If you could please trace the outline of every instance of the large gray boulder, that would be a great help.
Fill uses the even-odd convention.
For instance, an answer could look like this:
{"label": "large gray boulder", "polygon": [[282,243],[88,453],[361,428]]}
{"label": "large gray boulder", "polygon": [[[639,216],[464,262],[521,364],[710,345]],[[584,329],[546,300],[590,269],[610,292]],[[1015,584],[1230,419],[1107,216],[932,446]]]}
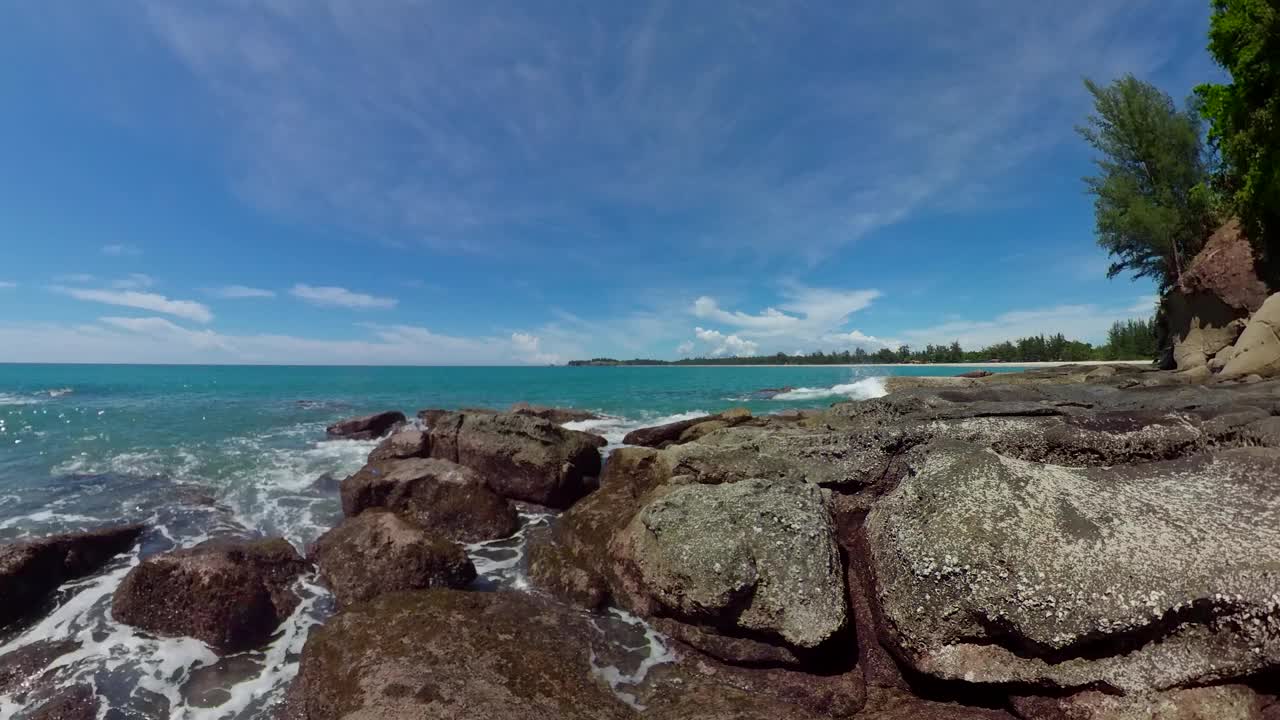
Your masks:
{"label": "large gray boulder", "polygon": [[70,533],[0,545],[0,629],[39,610],[52,592],[65,582],[97,572],[115,556],[130,549],[145,529],[143,525],[125,525],[84,532]]}
{"label": "large gray boulder", "polygon": [[510,536],[519,528],[519,516],[511,503],[491,490],[475,471],[446,460],[431,458],[408,458],[370,463],[341,482],[342,509],[346,516],[353,517],[370,508],[385,508],[458,542],[470,543]]}
{"label": "large gray boulder", "polygon": [[187,636],[199,639],[219,651],[229,653],[254,648],[266,642],[280,624],[295,610],[300,601],[291,584],[310,566],[285,539],[275,538],[251,541],[218,538],[196,546],[147,558],[127,574],[113,596],[112,613],[116,620],[162,636]]}
{"label": "large gray boulder", "polygon": [[847,626],[843,568],[822,489],[805,483],[746,480],[734,484],[677,486],[646,505],[609,546],[622,586],[624,604],[643,616],[665,615],[700,624],[758,634],[806,651],[820,647]]}
{"label": "large gray boulder", "polygon": [[431,428],[431,457],[448,460],[475,470],[491,489],[503,497],[561,509],[566,508],[591,491],[601,469],[601,458],[595,436],[563,428],[545,419],[521,414],[456,413],[440,417]]}
{"label": "large gray boulder", "polygon": [[476,569],[463,548],[437,533],[385,510],[371,510],[345,521],[319,538],[313,546],[311,554],[325,582],[333,591],[339,606],[348,606],[390,592],[438,587],[463,588],[476,578]]}
{"label": "large gray boulder", "polygon": [[900,657],[918,672],[948,680],[1142,692],[1242,677],[1280,664],[1280,450],[1251,448],[1197,455],[1173,461],[1102,468],[1070,468],[1013,459],[971,444],[943,440],[922,449],[908,477],[873,508],[866,522],[870,562],[888,639]]}

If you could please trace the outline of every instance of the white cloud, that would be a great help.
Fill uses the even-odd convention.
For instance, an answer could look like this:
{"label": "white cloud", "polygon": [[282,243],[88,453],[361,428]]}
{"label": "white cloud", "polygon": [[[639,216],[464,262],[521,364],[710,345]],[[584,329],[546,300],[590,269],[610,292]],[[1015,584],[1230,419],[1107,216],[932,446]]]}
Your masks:
{"label": "white cloud", "polygon": [[732,334],[726,335],[718,331],[705,329],[701,327],[695,327],[695,338],[706,346],[711,356],[752,356],[758,353],[759,347],[757,343]]}
{"label": "white cloud", "polygon": [[276,293],[270,290],[238,285],[230,285],[207,290],[213,296],[224,299],[274,298]]}
{"label": "white cloud", "polygon": [[304,284],[295,284],[290,291],[291,295],[315,305],[325,307],[341,307],[353,309],[388,309],[396,307],[399,302],[395,299],[354,292],[341,287],[327,286],[312,286]]}
{"label": "white cloud", "polygon": [[691,341],[684,341],[676,349],[677,354],[683,357],[691,354],[695,348],[695,344]]}
{"label": "white cloud", "polygon": [[237,363],[270,364],[407,365],[486,365],[522,363],[544,364],[554,359],[539,336],[519,331],[508,337],[495,336],[470,338],[442,335],[421,327],[401,325],[368,325],[366,338],[343,340],[318,339],[278,334],[229,335],[210,330],[191,330],[161,317],[104,317],[97,323],[77,325],[34,324],[18,325],[0,323],[0,362],[51,362],[86,361],[132,363]]}
{"label": "white cloud", "polygon": [[1092,304],[1062,305],[1035,309],[1006,312],[988,320],[958,320],[920,329],[906,330],[900,333],[907,344],[918,347],[928,344],[947,344],[958,340],[965,349],[974,350],[1005,341],[1033,335],[1063,333],[1068,339],[1081,340],[1097,343],[1105,340],[1106,331],[1113,322],[1140,317],[1149,317],[1153,309],[1153,298],[1145,296],[1131,306],[1107,308]]}
{"label": "white cloud", "polygon": [[112,327],[155,338],[171,340],[188,345],[199,350],[221,350],[225,351],[230,349],[228,342],[220,335],[211,330],[188,330],[166,319],[157,317],[101,317],[100,322]]}
{"label": "white cloud", "polygon": [[18,287],[17,283],[6,281],[0,281],[0,289],[10,289]]}
{"label": "white cloud", "polygon": [[851,348],[855,347],[872,348],[886,347],[893,348],[898,348],[902,344],[896,340],[868,335],[856,329],[846,333],[834,333],[823,336],[823,345],[839,348]]}
{"label": "white cloud", "polygon": [[126,256],[136,256],[141,254],[141,249],[134,245],[128,244],[108,244],[101,248],[102,255],[119,257]]}
{"label": "white cloud", "polygon": [[162,295],[126,290],[105,290],[54,286],[53,290],[80,300],[134,308],[158,312],[202,323],[209,323],[214,317],[208,306],[192,301],[170,299]]}
{"label": "white cloud", "polygon": [[564,359],[553,353],[542,352],[540,348],[541,340],[538,336],[527,333],[515,332],[511,336],[512,345],[518,355],[523,358],[525,362],[537,364],[558,364],[563,363]]}
{"label": "white cloud", "polygon": [[715,299],[707,296],[699,297],[694,303],[693,312],[695,316],[738,328],[743,334],[755,338],[773,338],[788,337],[802,339],[815,339],[822,334],[842,327],[852,314],[867,307],[882,294],[876,290],[842,290],[794,286],[782,293],[785,300],[777,308],[769,307],[755,315],[737,311],[726,311],[719,306]]}
{"label": "white cloud", "polygon": [[145,274],[139,273],[133,273],[123,278],[112,281],[112,287],[118,289],[144,289],[152,286],[154,282],[153,278]]}

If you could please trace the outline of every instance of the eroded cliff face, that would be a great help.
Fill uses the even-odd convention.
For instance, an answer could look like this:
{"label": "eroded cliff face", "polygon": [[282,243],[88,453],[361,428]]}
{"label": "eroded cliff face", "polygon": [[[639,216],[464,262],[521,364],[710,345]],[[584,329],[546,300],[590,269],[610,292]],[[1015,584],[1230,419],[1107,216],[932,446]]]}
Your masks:
{"label": "eroded cliff face", "polygon": [[1193,259],[1177,286],[1163,300],[1163,325],[1172,348],[1172,359],[1178,371],[1193,372],[1206,367],[1221,369],[1225,361],[1213,366],[1215,356],[1233,345],[1244,330],[1248,318],[1260,308],[1267,297],[1267,286],[1259,279],[1252,247],[1237,220],[1231,220],[1213,234],[1202,251]]}

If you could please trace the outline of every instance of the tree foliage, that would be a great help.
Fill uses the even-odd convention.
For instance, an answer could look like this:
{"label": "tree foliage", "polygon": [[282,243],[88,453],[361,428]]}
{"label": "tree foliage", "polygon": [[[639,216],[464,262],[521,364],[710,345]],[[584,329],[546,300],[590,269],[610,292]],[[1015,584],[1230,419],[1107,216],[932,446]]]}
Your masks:
{"label": "tree foliage", "polygon": [[1214,225],[1199,115],[1194,111],[1178,109],[1168,95],[1152,85],[1127,75],[1104,87],[1086,79],[1085,85],[1094,98],[1095,111],[1078,131],[1098,152],[1098,174],[1084,179],[1089,193],[1094,195],[1097,242],[1111,254],[1109,278],[1130,271],[1135,278],[1151,277],[1165,290],[1178,281],[1189,260],[1202,246]]}
{"label": "tree foliage", "polygon": [[1108,332],[1108,344],[1096,347],[1086,342],[1067,339],[1062,333],[1032,336],[1006,341],[976,350],[965,351],[957,340],[948,345],[929,345],[915,351],[905,344],[896,350],[886,347],[872,353],[862,348],[829,353],[821,351],[792,355],[781,353],[766,356],[693,358],[671,361],[646,359],[618,360],[607,358],[569,362],[571,366],[598,365],[837,365],[912,363],[970,363],[994,361],[1013,363],[1048,361],[1073,362],[1096,360],[1154,360],[1157,348],[1155,320],[1117,321]]}
{"label": "tree foliage", "polygon": [[1272,286],[1280,286],[1280,4],[1275,0],[1213,0],[1209,49],[1214,58],[1232,75],[1230,84],[1202,84],[1195,89],[1203,114],[1210,122],[1209,138],[1221,153],[1225,171],[1220,177],[1220,186],[1244,221],[1251,237],[1261,250]]}

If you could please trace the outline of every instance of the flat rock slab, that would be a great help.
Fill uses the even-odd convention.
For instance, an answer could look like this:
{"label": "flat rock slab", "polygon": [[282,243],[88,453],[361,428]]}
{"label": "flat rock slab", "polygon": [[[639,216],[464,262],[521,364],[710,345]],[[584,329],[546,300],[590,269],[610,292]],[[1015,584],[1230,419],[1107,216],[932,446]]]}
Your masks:
{"label": "flat rock slab", "polygon": [[1138,692],[1240,677],[1280,664],[1280,450],[1255,448],[1222,451],[1165,462],[1102,468],[1071,468],[1017,460],[971,444],[947,441],[925,447],[913,472],[871,511],[866,524],[877,594],[891,641],[905,660],[918,671],[941,678],[983,683],[1021,683],[1068,688],[1091,687]]}

